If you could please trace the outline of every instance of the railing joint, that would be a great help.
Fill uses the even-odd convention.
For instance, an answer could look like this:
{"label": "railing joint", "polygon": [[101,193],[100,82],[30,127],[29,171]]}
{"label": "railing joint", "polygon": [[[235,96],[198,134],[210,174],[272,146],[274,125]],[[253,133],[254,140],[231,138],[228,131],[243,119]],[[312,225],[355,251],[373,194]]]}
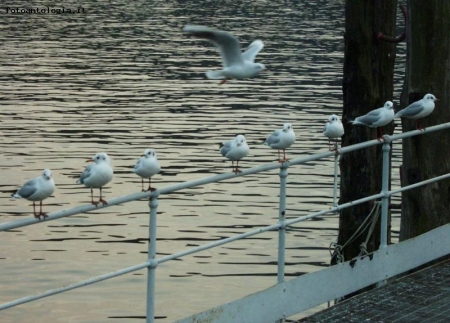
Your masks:
{"label": "railing joint", "polygon": [[386,134],[382,136],[382,138],[384,142],[385,143],[389,144],[393,142],[393,140],[391,136],[387,134]]}

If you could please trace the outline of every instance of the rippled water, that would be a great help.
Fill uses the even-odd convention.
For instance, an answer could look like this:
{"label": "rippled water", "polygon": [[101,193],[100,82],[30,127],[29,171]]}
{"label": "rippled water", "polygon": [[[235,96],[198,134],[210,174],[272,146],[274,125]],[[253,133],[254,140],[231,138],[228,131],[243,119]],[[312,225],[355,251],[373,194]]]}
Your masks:
{"label": "rippled water", "polygon": [[[327,142],[322,135],[323,124],[331,113],[341,114],[342,101],[343,23],[343,1],[280,2],[266,1],[99,1],[84,3],[66,0],[64,8],[83,7],[86,12],[77,14],[1,14],[4,23],[0,28],[0,144],[2,153],[0,183],[1,222],[32,216],[30,203],[23,200],[10,201],[10,194],[28,179],[39,175],[44,168],[52,169],[57,188],[53,197],[45,200],[45,211],[52,212],[89,202],[89,190],[75,183],[88,158],[101,151],[107,152],[113,160],[115,177],[105,191],[106,199],[140,191],[140,179],[131,172],[136,160],[148,146],[156,149],[163,171],[154,178],[155,186],[159,187],[230,171],[230,165],[219,155],[217,143],[244,133],[251,148],[250,154],[242,163],[243,169],[274,161],[275,153],[261,144],[263,138],[286,122],[292,123],[298,139],[288,153],[290,157],[299,157],[327,150]],[[54,288],[145,261],[148,235],[148,201],[140,201],[11,231],[0,233],[0,302],[6,302],[16,298]],[[276,282],[277,233],[272,232],[161,265],[158,269],[156,311],[159,322],[168,322],[271,286]],[[278,172],[268,172],[259,176],[250,176],[175,193],[161,198],[158,215],[158,256],[164,255],[274,223],[278,215]],[[145,270],[3,311],[1,322],[144,322],[146,275]],[[204,72],[220,66],[217,51],[207,42],[185,37],[180,30],[187,23],[215,26],[235,33],[245,45],[260,37],[267,44],[256,60],[266,64],[270,71],[253,80],[231,81],[222,86],[204,78]],[[336,239],[338,222],[334,215],[304,223],[288,230],[286,275],[288,279],[327,265],[329,261],[328,245]],[[287,211],[288,217],[303,215],[332,205],[332,159],[289,169]],[[396,94],[402,83],[400,66],[397,72]],[[15,1],[18,7],[29,7],[29,1]],[[34,1],[32,6],[45,7],[48,2]]]}

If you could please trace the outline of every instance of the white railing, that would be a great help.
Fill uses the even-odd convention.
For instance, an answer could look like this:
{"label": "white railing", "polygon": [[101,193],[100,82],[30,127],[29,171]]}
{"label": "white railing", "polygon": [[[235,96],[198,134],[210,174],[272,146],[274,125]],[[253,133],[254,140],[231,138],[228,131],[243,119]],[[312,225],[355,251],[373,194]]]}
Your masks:
{"label": "white railing", "polygon": [[[38,224],[78,214],[146,198],[150,198],[149,236],[148,257],[147,261],[136,265],[78,282],[67,286],[46,291],[35,295],[31,295],[8,302],[0,305],[1,310],[91,284],[146,268],[148,269],[147,292],[147,322],[154,322],[155,312],[155,273],[159,264],[242,239],[269,231],[278,230],[278,264],[277,285],[284,283],[285,247],[285,228],[296,223],[328,214],[359,204],[379,199],[382,201],[381,212],[381,237],[380,250],[387,247],[388,225],[388,204],[390,196],[437,181],[450,178],[450,174],[445,174],[394,190],[389,191],[390,170],[389,159],[390,145],[392,141],[443,130],[450,128],[450,122],[440,125],[429,127],[422,131],[416,130],[391,136],[385,135],[382,141],[374,140],[330,151],[292,160],[283,164],[273,163],[245,170],[238,174],[228,173],[177,184],[161,188],[153,192],[137,193],[109,200],[108,204],[97,207],[93,205],[85,205],[66,210],[50,213],[43,221],[32,217],[0,224],[0,231],[8,230],[30,225]],[[156,258],[157,224],[157,210],[159,202],[159,196],[188,188],[209,184],[229,179],[273,170],[280,168],[279,218],[276,223],[224,239],[158,258]],[[286,200],[286,181],[289,167],[327,158],[335,155],[335,168],[334,203],[332,208],[287,220],[285,216]],[[337,206],[337,156],[350,152],[378,145],[382,145],[383,158],[382,181],[382,189],[380,193],[343,204]],[[282,319],[285,315],[280,312],[277,318]]]}

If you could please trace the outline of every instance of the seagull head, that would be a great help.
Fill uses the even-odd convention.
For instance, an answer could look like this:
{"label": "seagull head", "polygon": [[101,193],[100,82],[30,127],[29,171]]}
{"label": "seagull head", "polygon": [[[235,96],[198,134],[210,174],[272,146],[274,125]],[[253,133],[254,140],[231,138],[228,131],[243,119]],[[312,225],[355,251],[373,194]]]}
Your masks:
{"label": "seagull head", "polygon": [[338,116],[333,114],[333,116],[332,114],[329,118],[329,122],[331,123],[339,121],[339,117]]}
{"label": "seagull head", "polygon": [[144,153],[143,157],[147,158],[156,157],[156,154],[154,149],[146,149],[144,152]]}
{"label": "seagull head", "polygon": [[388,101],[384,104],[384,108],[389,110],[393,109],[393,103],[391,101]]}
{"label": "seagull head", "polygon": [[260,63],[254,63],[253,66],[255,73],[256,74],[258,74],[265,70],[266,70],[266,68],[264,64]]}
{"label": "seagull head", "polygon": [[42,177],[46,180],[50,180],[52,177],[52,171],[49,169],[45,169],[42,174]]}
{"label": "seagull head", "polygon": [[289,123],[285,123],[283,126],[283,132],[289,132],[287,131],[292,130],[292,125]]}
{"label": "seagull head", "polygon": [[245,143],[246,141],[245,137],[242,135],[238,135],[236,138],[236,145],[239,146]]}
{"label": "seagull head", "polygon": [[109,156],[105,153],[98,153],[91,159],[87,160],[88,163],[88,161],[93,162],[97,164],[105,162],[109,164],[110,164],[110,160]]}
{"label": "seagull head", "polygon": [[432,94],[426,94],[423,99],[427,102],[432,101],[432,102],[439,101],[439,99],[438,99]]}

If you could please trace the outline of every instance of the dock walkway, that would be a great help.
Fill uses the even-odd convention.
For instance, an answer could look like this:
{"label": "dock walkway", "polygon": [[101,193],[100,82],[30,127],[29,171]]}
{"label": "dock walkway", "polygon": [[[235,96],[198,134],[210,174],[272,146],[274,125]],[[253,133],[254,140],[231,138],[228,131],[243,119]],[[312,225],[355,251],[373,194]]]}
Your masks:
{"label": "dock walkway", "polygon": [[393,281],[379,288],[364,293],[296,322],[298,323],[332,323],[353,322],[357,323],[364,322],[391,323],[446,323],[450,322],[450,258],[444,261]]}

